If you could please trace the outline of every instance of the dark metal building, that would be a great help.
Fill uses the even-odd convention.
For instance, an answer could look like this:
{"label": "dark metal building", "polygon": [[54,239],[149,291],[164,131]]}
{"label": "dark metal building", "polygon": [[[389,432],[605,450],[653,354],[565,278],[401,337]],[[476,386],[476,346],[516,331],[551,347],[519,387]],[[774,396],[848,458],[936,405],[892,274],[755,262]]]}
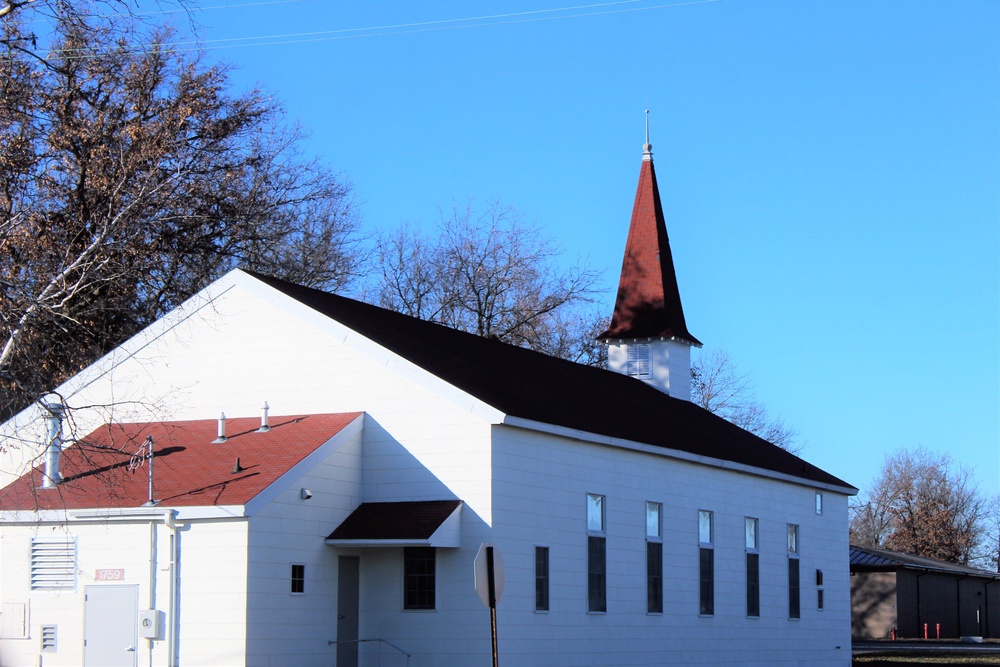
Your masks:
{"label": "dark metal building", "polygon": [[852,638],[860,640],[902,638],[921,638],[1000,637],[1000,573],[987,571],[928,558],[884,550],[851,546],[850,554],[852,621]]}

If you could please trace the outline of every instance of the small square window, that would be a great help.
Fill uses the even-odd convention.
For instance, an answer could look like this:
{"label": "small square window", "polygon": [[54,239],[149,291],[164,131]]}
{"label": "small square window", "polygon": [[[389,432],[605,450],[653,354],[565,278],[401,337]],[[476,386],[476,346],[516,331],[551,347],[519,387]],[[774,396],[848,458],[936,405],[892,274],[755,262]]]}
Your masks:
{"label": "small square window", "polygon": [[294,594],[304,594],[305,590],[305,564],[297,563],[293,563],[291,566],[290,593]]}

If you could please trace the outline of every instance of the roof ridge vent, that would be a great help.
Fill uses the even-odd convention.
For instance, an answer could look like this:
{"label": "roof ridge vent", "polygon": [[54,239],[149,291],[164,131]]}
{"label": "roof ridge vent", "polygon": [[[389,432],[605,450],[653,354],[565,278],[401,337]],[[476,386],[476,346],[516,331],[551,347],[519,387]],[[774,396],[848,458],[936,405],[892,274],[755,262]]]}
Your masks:
{"label": "roof ridge vent", "polygon": [[226,413],[222,412],[218,421],[218,427],[217,438],[210,444],[218,444],[225,443],[228,439],[225,432],[226,418],[225,414]]}

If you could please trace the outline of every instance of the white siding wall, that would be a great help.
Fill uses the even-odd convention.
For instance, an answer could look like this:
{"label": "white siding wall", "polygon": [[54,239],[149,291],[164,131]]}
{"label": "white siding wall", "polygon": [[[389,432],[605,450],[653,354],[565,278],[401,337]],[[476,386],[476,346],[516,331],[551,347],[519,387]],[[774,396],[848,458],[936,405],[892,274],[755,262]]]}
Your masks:
{"label": "white siding wall", "polygon": [[[815,515],[814,489],[665,458],[500,427],[495,443],[494,526],[496,541],[506,564],[506,591],[498,611],[507,660],[519,665],[660,665],[665,664],[816,665],[849,665],[851,660],[848,585],[846,496],[826,492],[823,516]],[[587,614],[586,493],[606,495],[608,581],[606,614]],[[663,503],[664,545],[664,614],[646,614],[645,551],[645,502]],[[698,509],[712,510],[715,518],[715,616],[699,617]],[[744,517],[760,519],[761,618],[746,618]],[[786,529],[788,523],[800,524],[801,560],[801,620],[788,620]],[[549,613],[534,613],[534,546],[550,547],[551,605]],[[815,569],[824,572],[825,610],[816,610]],[[546,637],[546,656],[539,656],[533,639]]]}
{"label": "white siding wall", "polygon": [[[337,562],[336,554],[323,540],[362,500],[362,439],[359,433],[351,438],[337,439],[338,448],[307,474],[286,483],[286,488],[273,500],[249,519],[247,638],[247,667],[290,666],[331,666],[335,650],[327,642],[335,639]],[[292,562],[305,564],[305,594],[291,594],[290,579]],[[300,492],[304,487],[312,493],[312,498],[303,499]]]}
{"label": "white siding wall", "polygon": [[[89,522],[60,527],[44,524],[38,525],[4,526],[0,541],[0,574],[3,584],[3,602],[26,602],[30,611],[30,637],[22,640],[2,639],[2,665],[39,665],[40,631],[41,625],[58,625],[58,651],[44,654],[44,666],[80,666],[83,658],[85,586],[117,583],[139,585],[139,608],[148,608],[150,600],[150,530],[148,522]],[[230,665],[243,663],[246,634],[246,563],[224,555],[246,552],[246,522],[241,520],[193,522],[181,532],[183,551],[181,566],[182,584],[180,599],[181,664]],[[30,591],[30,547],[32,536],[72,535],[78,539],[77,587],[70,591]],[[156,609],[168,609],[170,578],[170,530],[158,523],[155,556]],[[124,580],[104,582],[94,581],[97,569],[124,569]],[[155,641],[152,655],[156,664],[167,665],[167,643]],[[149,642],[140,639],[137,648],[140,664],[148,664]]]}
{"label": "white siding wall", "polygon": [[690,401],[690,374],[691,366],[689,345],[673,340],[639,340],[608,345],[608,366],[611,371],[628,375],[628,350],[630,346],[641,345],[648,345],[650,353],[650,377],[641,379],[673,397]]}
{"label": "white siding wall", "polygon": [[[75,429],[66,435],[83,435],[106,421],[170,420],[216,418],[223,411],[229,417],[258,415],[265,400],[270,404],[272,417],[289,414],[364,411],[372,418],[372,454],[376,457],[395,457],[394,461],[375,461],[371,471],[385,470],[366,479],[368,499],[460,498],[489,522],[490,499],[488,434],[479,402],[438,382],[443,392],[435,392],[414,380],[436,381],[367,341],[247,277],[235,274],[234,283],[221,299],[196,309],[197,299],[188,305],[189,314],[177,310],[59,389],[72,409]],[[30,408],[6,425],[0,436],[5,446],[16,444],[8,454],[0,453],[0,488],[21,475],[40,452],[44,431],[37,409]],[[420,480],[417,487],[397,486],[399,470],[435,469],[438,478]],[[403,443],[405,453],[392,443]]]}

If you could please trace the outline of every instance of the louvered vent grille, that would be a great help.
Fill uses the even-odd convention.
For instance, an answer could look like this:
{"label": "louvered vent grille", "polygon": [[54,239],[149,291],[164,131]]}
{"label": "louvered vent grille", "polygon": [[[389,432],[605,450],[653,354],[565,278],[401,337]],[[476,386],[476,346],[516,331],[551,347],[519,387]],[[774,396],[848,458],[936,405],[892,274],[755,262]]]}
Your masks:
{"label": "louvered vent grille", "polygon": [[57,652],[57,625],[41,625],[41,652]]}
{"label": "louvered vent grille", "polygon": [[31,548],[31,590],[75,590],[76,578],[76,540],[72,537],[61,537],[59,538],[33,538]]}
{"label": "louvered vent grille", "polygon": [[627,346],[627,374],[632,377],[641,378],[649,378],[651,374],[650,344],[632,344]]}

